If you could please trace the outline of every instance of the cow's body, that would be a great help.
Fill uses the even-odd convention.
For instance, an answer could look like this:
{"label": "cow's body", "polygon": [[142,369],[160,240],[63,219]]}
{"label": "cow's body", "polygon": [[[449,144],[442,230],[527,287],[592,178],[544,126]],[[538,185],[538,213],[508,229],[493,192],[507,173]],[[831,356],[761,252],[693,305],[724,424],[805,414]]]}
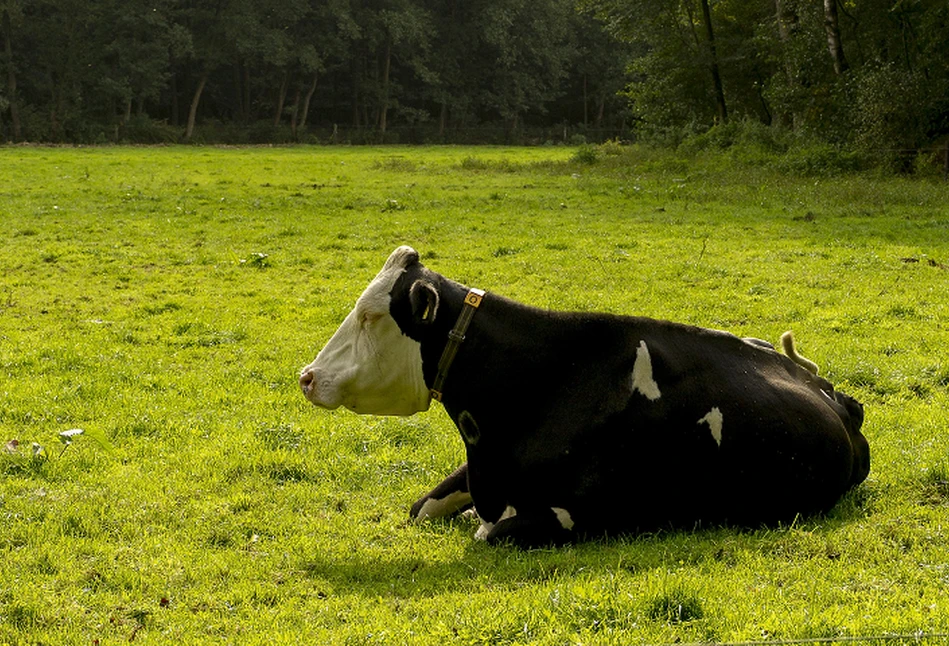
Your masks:
{"label": "cow's body", "polygon": [[[524,545],[569,540],[579,535],[643,530],[702,522],[753,524],[793,519],[796,515],[825,511],[869,472],[869,449],[861,431],[862,405],[763,342],[715,331],[644,318],[547,312],[488,293],[481,303],[447,374],[441,400],[465,441],[468,462],[412,507],[414,518],[451,514],[473,503],[483,523],[477,535],[491,541],[509,538]],[[468,289],[421,266],[416,252],[404,247],[395,251],[347,320],[371,319],[387,326],[381,335],[346,322],[300,378],[310,401],[329,408],[344,404],[358,412],[408,414],[428,407],[423,393],[432,387],[451,330],[462,311]],[[379,351],[358,358],[359,347],[379,348],[379,338],[392,339],[401,336],[393,345],[399,366],[382,365]],[[376,377],[346,386],[336,375],[354,374],[345,352],[354,363],[368,363]],[[392,392],[389,403],[373,389]]]}

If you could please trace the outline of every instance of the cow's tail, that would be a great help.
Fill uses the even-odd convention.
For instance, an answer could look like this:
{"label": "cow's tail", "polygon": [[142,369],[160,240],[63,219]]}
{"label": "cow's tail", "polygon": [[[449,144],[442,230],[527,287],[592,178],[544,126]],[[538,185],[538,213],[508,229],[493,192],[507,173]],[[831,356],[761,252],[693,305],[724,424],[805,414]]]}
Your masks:
{"label": "cow's tail", "polygon": [[819,373],[819,366],[812,361],[802,356],[797,352],[792,331],[787,331],[781,337],[781,344],[787,356],[797,364],[806,369],[810,372],[816,375]]}

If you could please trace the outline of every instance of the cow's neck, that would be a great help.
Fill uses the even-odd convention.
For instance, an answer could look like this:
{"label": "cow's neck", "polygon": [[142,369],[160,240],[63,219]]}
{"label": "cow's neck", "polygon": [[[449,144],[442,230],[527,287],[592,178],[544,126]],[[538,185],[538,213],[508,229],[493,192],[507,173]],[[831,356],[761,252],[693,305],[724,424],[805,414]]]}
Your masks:
{"label": "cow's neck", "polygon": [[[449,341],[449,336],[464,308],[464,301],[469,289],[458,283],[442,278],[439,284],[439,293],[440,299],[438,316],[429,329],[418,328],[407,333],[420,342],[423,364],[423,374],[426,385],[430,389],[434,387],[439,365]],[[469,324],[469,330],[478,324]]]}
{"label": "cow's neck", "polygon": [[452,329],[448,334],[448,339],[442,352],[437,365],[437,371],[431,387],[431,392],[433,399],[442,402],[444,385],[455,358],[465,340],[469,328],[485,296],[485,291],[475,288],[469,288],[464,298],[461,310]]}
{"label": "cow's neck", "polygon": [[[465,341],[459,345],[444,384],[441,401],[450,414],[480,404],[500,392],[510,393],[526,375],[525,368],[543,347],[544,340],[550,337],[548,326],[551,314],[521,305],[494,293],[487,293],[474,314],[465,333]],[[433,330],[420,338],[425,382],[430,389],[434,387],[439,365],[449,343],[449,335],[464,311],[464,301],[470,289],[447,280],[440,291],[442,303],[438,322]],[[522,359],[514,365],[514,375],[491,369],[506,357],[510,359],[512,350]],[[533,381],[542,383],[546,375],[533,375]]]}

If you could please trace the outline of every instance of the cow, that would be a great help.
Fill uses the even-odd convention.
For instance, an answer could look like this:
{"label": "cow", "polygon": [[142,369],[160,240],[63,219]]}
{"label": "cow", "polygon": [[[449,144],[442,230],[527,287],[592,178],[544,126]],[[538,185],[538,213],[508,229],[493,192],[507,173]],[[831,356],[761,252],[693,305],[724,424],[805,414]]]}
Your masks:
{"label": "cow", "polygon": [[864,480],[870,469],[868,442],[861,433],[863,406],[817,374],[817,366],[797,353],[791,333],[782,337],[783,355],[766,341],[645,317],[547,311],[460,284],[424,267],[416,250],[404,245],[394,250],[330,340],[298,377],[307,400],[327,410],[343,407],[360,414],[408,416],[428,409],[433,399],[441,402],[464,441],[467,461],[410,508],[411,519],[420,520],[448,516],[472,508],[481,522],[474,538],[529,547],[570,542],[588,537],[723,524],[746,526],[791,522],[797,517],[828,512],[847,491]]}

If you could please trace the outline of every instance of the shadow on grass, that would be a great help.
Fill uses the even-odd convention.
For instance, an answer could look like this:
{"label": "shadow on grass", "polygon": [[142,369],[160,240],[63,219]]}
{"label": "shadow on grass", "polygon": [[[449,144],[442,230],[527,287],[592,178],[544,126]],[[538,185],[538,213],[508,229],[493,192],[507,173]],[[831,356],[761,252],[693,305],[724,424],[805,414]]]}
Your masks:
{"label": "shadow on grass", "polygon": [[[837,560],[848,547],[834,536],[837,531],[869,517],[876,492],[872,486],[865,484],[850,492],[829,514],[799,519],[790,524],[754,528],[717,526],[671,529],[642,534],[595,538],[565,546],[526,550],[507,545],[491,546],[473,539],[474,525],[454,520],[436,521],[423,527],[408,524],[399,531],[418,534],[416,554],[389,555],[355,549],[349,555],[332,554],[302,557],[299,568],[308,578],[326,583],[334,594],[389,595],[406,598],[428,596],[490,585],[492,589],[512,589],[584,575],[595,576],[623,573],[637,576],[682,567],[721,564],[730,567],[738,564],[750,554],[763,554],[788,559]],[[439,551],[445,540],[467,542],[461,555],[447,558],[424,555],[426,542]]]}
{"label": "shadow on grass", "polygon": [[461,561],[427,562],[421,558],[399,557],[388,559],[355,555],[345,560],[336,558],[310,557],[302,564],[302,571],[312,580],[326,582],[336,595],[353,594],[374,596],[380,594],[405,598],[429,596],[460,588],[467,582],[475,578],[476,574]]}

